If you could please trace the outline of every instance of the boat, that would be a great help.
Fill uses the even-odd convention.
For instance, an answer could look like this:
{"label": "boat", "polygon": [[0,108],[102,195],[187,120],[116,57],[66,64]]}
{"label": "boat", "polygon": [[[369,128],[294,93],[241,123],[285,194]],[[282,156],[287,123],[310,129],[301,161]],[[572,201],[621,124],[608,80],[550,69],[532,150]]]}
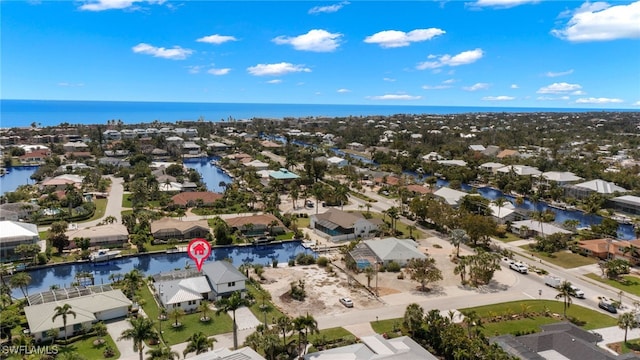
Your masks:
{"label": "boat", "polygon": [[100,262],[107,261],[117,257],[120,255],[121,251],[119,250],[100,249],[96,251],[91,253],[89,257],[90,260],[95,263]]}

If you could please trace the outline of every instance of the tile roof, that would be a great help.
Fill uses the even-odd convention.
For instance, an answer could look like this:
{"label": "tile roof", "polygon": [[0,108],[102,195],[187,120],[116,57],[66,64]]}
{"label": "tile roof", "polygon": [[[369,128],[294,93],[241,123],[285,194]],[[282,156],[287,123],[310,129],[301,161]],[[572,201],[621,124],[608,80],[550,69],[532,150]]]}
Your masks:
{"label": "tile roof", "polygon": [[222,199],[223,195],[218,193],[210,192],[183,192],[172,197],[172,202],[178,205],[185,206],[191,202],[196,202],[201,198],[204,204],[211,204],[220,199]]}

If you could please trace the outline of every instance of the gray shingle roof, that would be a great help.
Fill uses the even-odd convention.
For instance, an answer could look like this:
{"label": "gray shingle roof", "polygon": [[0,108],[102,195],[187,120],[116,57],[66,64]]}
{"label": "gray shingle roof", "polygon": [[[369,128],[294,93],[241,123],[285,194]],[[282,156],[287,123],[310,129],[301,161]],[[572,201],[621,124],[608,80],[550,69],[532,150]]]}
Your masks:
{"label": "gray shingle roof", "polygon": [[216,261],[203,264],[202,270],[212,284],[219,284],[240,281],[245,281],[248,279],[230,263],[226,261]]}

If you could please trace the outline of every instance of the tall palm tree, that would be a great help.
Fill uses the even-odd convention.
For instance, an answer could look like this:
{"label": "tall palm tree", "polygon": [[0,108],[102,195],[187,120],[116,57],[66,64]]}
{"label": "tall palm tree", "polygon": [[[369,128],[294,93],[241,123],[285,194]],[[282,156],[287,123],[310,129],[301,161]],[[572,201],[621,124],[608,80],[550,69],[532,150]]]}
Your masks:
{"label": "tall palm tree", "polygon": [[557,299],[563,298],[564,304],[564,317],[567,318],[566,311],[567,313],[567,308],[571,306],[572,301],[571,296],[575,296],[575,292],[572,287],[570,282],[564,281],[557,287],[558,293],[555,297]]}
{"label": "tall palm tree", "polygon": [[287,335],[293,328],[292,319],[285,315],[282,315],[276,320],[275,325],[276,329],[280,332],[282,333],[283,339],[283,347],[286,348],[287,346]]}
{"label": "tall palm tree", "polygon": [[200,303],[199,307],[198,305],[198,310],[202,313],[202,317],[199,319],[202,321],[209,321],[210,319],[208,316],[209,311],[211,310],[209,306],[210,306],[210,302],[206,300],[202,300]]}
{"label": "tall palm tree", "polygon": [[304,354],[304,350],[308,341],[308,334],[319,333],[318,325],[316,320],[314,319],[312,315],[308,314],[304,316],[299,316],[293,319],[292,323],[294,328],[298,333],[298,353],[300,357]]}
{"label": "tall palm tree", "polygon": [[627,335],[628,329],[630,329],[637,328],[639,324],[636,320],[635,313],[631,312],[627,312],[622,314],[621,314],[618,319],[618,323],[617,324],[619,328],[624,329],[625,333],[624,338],[624,343],[627,343]]}
{"label": "tall palm tree", "polygon": [[450,241],[456,248],[456,257],[458,258],[460,257],[459,253],[460,247],[461,244],[466,243],[469,239],[469,237],[464,229],[455,229],[450,232]]}
{"label": "tall palm tree", "polygon": [[493,201],[496,206],[498,207],[498,211],[497,218],[500,219],[501,208],[508,202],[503,196],[497,198]]}
{"label": "tall palm tree", "polygon": [[185,314],[184,310],[183,310],[180,308],[176,308],[171,311],[170,315],[171,319],[172,317],[175,321],[173,325],[173,326],[177,328],[181,325],[179,321]]}
{"label": "tall palm tree", "polygon": [[10,277],[9,283],[12,288],[19,288],[23,294],[26,299],[28,296],[28,286],[32,279],[28,273],[24,272],[20,272]]}
{"label": "tall palm tree", "polygon": [[232,311],[233,327],[233,332],[234,350],[237,349],[238,345],[237,333],[236,312],[237,309],[243,306],[249,306],[249,302],[247,299],[243,298],[240,292],[236,291],[227,298],[222,299],[217,301],[216,305],[217,309],[216,314],[219,315],[220,313]]}
{"label": "tall palm tree", "polygon": [[189,337],[187,346],[182,353],[185,358],[187,354],[194,352],[197,354],[201,354],[206,352],[213,348],[213,343],[217,341],[214,337],[209,338],[202,332],[196,332]]}
{"label": "tall palm tree", "polygon": [[130,320],[132,327],[123,331],[118,340],[133,340],[133,350],[139,352],[139,359],[143,360],[143,356],[144,342],[150,340],[158,340],[158,335],[153,327],[153,323],[150,319],[143,317],[138,317]]}
{"label": "tall palm tree", "polygon": [[163,345],[157,346],[159,347],[149,349],[146,353],[148,355],[147,360],[179,360],[179,353],[170,349],[170,347]]}
{"label": "tall palm tree", "polygon": [[61,306],[56,306],[54,309],[55,313],[53,317],[52,318],[52,322],[55,322],[56,318],[61,317],[62,317],[64,330],[65,332],[65,343],[68,338],[67,323],[67,319],[68,315],[73,315],[74,319],[76,318],[76,313],[72,310],[71,309],[71,305],[67,304],[65,304]]}

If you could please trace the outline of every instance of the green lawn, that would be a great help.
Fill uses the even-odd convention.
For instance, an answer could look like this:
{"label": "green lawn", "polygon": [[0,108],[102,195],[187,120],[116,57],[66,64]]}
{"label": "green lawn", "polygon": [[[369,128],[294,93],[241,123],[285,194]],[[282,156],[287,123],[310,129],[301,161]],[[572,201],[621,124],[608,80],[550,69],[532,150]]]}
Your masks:
{"label": "green lawn", "polygon": [[[97,340],[97,336],[90,336],[84,339],[76,341],[73,343],[65,346],[56,344],[52,346],[48,343],[45,343],[41,346],[46,346],[53,351],[57,350],[59,354],[69,353],[73,352],[81,355],[87,359],[106,359],[103,355],[104,349],[109,345],[114,351],[116,355],[109,359],[117,359],[120,357],[120,353],[112,338],[108,334],[103,338],[106,343],[94,346],[92,341]],[[12,355],[6,358],[8,359],[15,360],[26,358],[26,357]]]}
{"label": "green lawn", "polygon": [[94,203],[96,205],[96,209],[93,216],[87,220],[81,221],[79,222],[85,222],[97,220],[103,217],[105,214],[107,203],[107,199],[96,199],[95,198]]}
{"label": "green lawn", "polygon": [[[122,199],[122,207],[125,208],[132,208],[132,204],[129,198],[131,194],[123,194]],[[157,199],[153,201],[148,201],[146,207],[149,208],[153,207],[158,208],[160,207],[160,203]]]}
{"label": "green lawn", "polygon": [[[633,351],[637,354],[640,354],[640,339],[631,339],[629,337],[627,343],[622,342],[618,343],[608,344],[609,348],[610,348],[614,347],[614,351],[618,352],[620,354],[625,354]],[[617,344],[621,347],[619,348],[615,348]]]}
{"label": "green lawn", "polygon": [[310,224],[310,218],[306,218],[302,217],[304,218],[297,218],[297,224],[298,228],[302,229],[303,228],[308,228]]}
{"label": "green lawn", "polygon": [[386,334],[390,337],[396,337],[396,331],[400,330],[403,322],[403,318],[395,318],[397,319],[392,319],[372,321],[370,324],[374,331],[379,334]]}
{"label": "green lawn", "polygon": [[[343,339],[347,337],[354,337],[354,335],[345,329],[341,327],[334,327],[336,328],[331,328],[320,330],[319,334],[313,334],[309,335],[309,343],[313,343],[317,340],[321,339],[325,341],[331,341],[339,339]],[[291,335],[295,338],[297,338],[297,335]]]}
{"label": "green lawn", "polygon": [[558,266],[565,268],[573,268],[597,263],[596,259],[566,251],[562,251],[554,253],[550,256],[546,253],[538,252],[533,251],[528,245],[519,246],[528,253],[534,255],[538,258]]}
{"label": "green lawn", "polygon": [[170,318],[161,322],[158,318],[159,312],[157,304],[150,291],[147,286],[143,286],[136,294],[141,297],[143,301],[142,307],[144,311],[154,322],[156,328],[159,332],[161,326],[163,338],[168,345],[173,345],[184,342],[194,333],[200,331],[209,336],[224,333],[232,332],[232,318],[225,313],[216,316],[213,310],[208,315],[212,319],[206,323],[199,320],[202,314],[198,312],[183,316],[179,321],[183,325],[178,328],[171,327],[174,320]]}
{"label": "green lawn", "polygon": [[591,273],[586,275],[588,277],[599,282],[604,283],[611,286],[629,293],[635,295],[640,296],[640,278],[633,276],[623,276],[621,281],[614,280],[608,279],[604,279],[600,276],[596,274]]}
{"label": "green lawn", "polygon": [[[258,288],[251,284],[247,282],[247,291],[252,295],[256,302],[250,306],[250,310],[254,315],[258,319],[264,323],[265,314],[262,310],[263,298],[262,294]],[[266,312],[267,318],[267,323],[272,324],[275,322],[273,320],[278,318],[284,315],[277,307],[273,305],[271,301],[267,299],[264,302],[267,307],[268,311]]]}
{"label": "green lawn", "polygon": [[492,238],[502,242],[507,243],[515,241],[521,240],[523,239],[514,234],[509,232],[505,232],[505,237],[494,237]]}
{"label": "green lawn", "polygon": [[[497,334],[502,334],[531,331],[539,331],[539,325],[562,321],[563,307],[563,301],[541,300],[524,300],[464,309],[460,309],[460,311],[472,310],[477,312],[479,316],[483,318],[484,326],[483,332],[488,336],[493,336]],[[614,326],[618,323],[614,317],[580,306],[578,300],[573,299],[573,304],[567,309],[567,316],[571,317],[583,322],[582,327],[587,330],[605,327]],[[558,314],[561,316],[544,316],[546,308],[550,314]],[[514,319],[492,322],[491,318]],[[524,312],[528,313],[529,317],[516,316]]]}

